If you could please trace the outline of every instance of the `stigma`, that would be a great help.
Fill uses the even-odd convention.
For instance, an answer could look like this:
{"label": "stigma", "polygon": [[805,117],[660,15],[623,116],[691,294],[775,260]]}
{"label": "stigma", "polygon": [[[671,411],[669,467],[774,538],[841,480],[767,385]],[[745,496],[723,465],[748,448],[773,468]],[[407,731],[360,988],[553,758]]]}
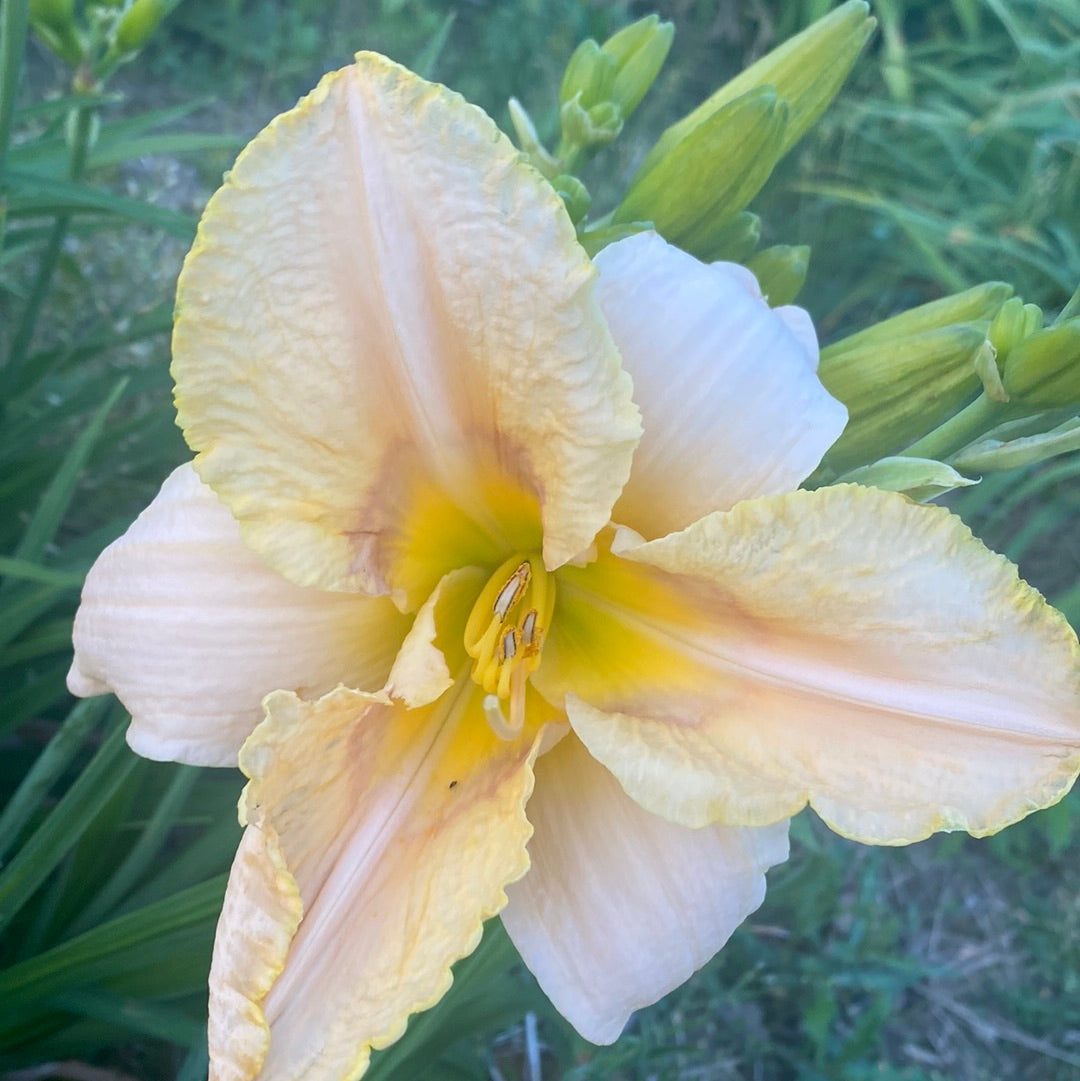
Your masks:
{"label": "stigma", "polygon": [[[464,637],[465,650],[473,659],[471,677],[485,692],[483,707],[489,726],[502,739],[514,739],[524,728],[526,687],[529,678],[539,666],[545,634],[550,626],[555,602],[555,583],[538,554],[518,553],[506,560],[491,576],[477,598],[467,621]],[[503,703],[507,704],[510,713],[505,713]]]}

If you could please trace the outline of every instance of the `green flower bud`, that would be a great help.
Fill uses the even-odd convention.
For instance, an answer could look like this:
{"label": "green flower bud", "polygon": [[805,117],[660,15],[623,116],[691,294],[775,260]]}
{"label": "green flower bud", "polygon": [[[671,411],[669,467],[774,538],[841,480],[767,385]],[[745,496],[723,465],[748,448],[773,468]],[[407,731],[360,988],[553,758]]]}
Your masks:
{"label": "green flower bud", "polygon": [[834,352],[854,349],[873,342],[889,342],[905,336],[942,328],[959,323],[966,323],[978,326],[988,331],[1000,310],[1012,293],[1012,286],[1003,282],[986,282],[957,294],[950,295],[908,310],[854,334],[828,348]]}
{"label": "green flower bud", "polygon": [[30,24],[44,44],[70,66],[77,66],[82,59],[83,51],[76,24],[74,10],[74,0],[30,0],[28,12]]}
{"label": "green flower bud", "polygon": [[616,225],[605,225],[586,229],[579,233],[579,241],[591,259],[610,244],[627,237],[652,230],[652,222],[633,222]]}
{"label": "green flower bud", "polygon": [[848,407],[850,423],[823,460],[827,470],[837,474],[900,450],[941,423],[974,396],[981,387],[973,365],[985,342],[985,329],[978,325],[958,324],[895,337],[871,336],[865,331],[826,348],[821,354],[819,377],[828,390]]}
{"label": "green flower bud", "polygon": [[560,172],[557,161],[545,148],[540,140],[533,121],[525,109],[517,99],[511,98],[508,103],[508,111],[517,137],[518,145],[534,167],[550,181]]}
{"label": "green flower bud", "polygon": [[553,179],[552,184],[558,194],[565,204],[571,220],[575,225],[584,219],[591,205],[591,196],[584,184],[576,177],[566,174],[560,174]]}
{"label": "green flower bud", "polygon": [[724,106],[699,125],[652,169],[633,182],[625,198],[613,214],[613,221],[652,220],[661,236],[700,258],[711,258],[710,243],[719,228],[731,221],[765,183],[779,157],[787,119],[787,107],[770,88],[763,88],[751,92]]}
{"label": "green flower bud", "polygon": [[1010,470],[1032,466],[1053,457],[1080,449],[1080,418],[1074,418],[1049,431],[1009,440],[987,439],[971,444],[952,457],[950,461],[958,468],[968,472],[981,473]]}
{"label": "green flower bud", "polygon": [[762,250],[750,258],[746,265],[755,275],[763,292],[772,308],[790,304],[802,289],[807,275],[810,255],[810,246],[777,245]]}
{"label": "green flower bud", "polygon": [[759,216],[743,210],[727,223],[717,223],[711,228],[704,228],[696,239],[694,254],[703,261],[714,261],[745,262],[755,250],[760,239],[761,223]]}
{"label": "green flower bud", "polygon": [[1037,305],[1024,303],[1019,297],[1011,297],[1002,307],[991,325],[988,337],[996,352],[999,366],[1003,364],[1010,351],[1022,341],[1041,328],[1043,324],[1043,313]]}
{"label": "green flower bud", "polygon": [[1004,360],[1013,346],[1017,344],[1023,339],[1025,322],[1024,303],[1020,297],[1012,296],[1004,303],[990,326],[988,337],[1000,361]]}
{"label": "green flower bud", "polygon": [[134,2],[121,17],[115,30],[114,47],[117,53],[123,55],[134,53],[144,46],[171,8],[171,4],[166,0],[134,0]]}
{"label": "green flower bud", "polygon": [[876,462],[853,470],[838,479],[837,483],[853,483],[906,494],[910,498],[919,502],[926,502],[956,488],[970,486],[978,482],[962,475],[952,466],[935,460],[909,457],[887,457]]}
{"label": "green flower bud", "polygon": [[601,50],[615,61],[615,78],[610,93],[611,100],[619,106],[624,121],[636,109],[659,73],[666,59],[674,37],[674,25],[669,22],[660,22],[659,17],[653,13],[624,28],[604,42]]}
{"label": "green flower bud", "polygon": [[875,25],[864,0],[850,0],[774,50],[722,87],[696,109],[664,132],[645,160],[634,180],[635,185],[718,111],[749,92],[767,85],[774,88],[779,98],[788,103],[789,117],[776,157],[785,154],[818,118],[842,85]]}
{"label": "green flower bud", "polygon": [[577,150],[606,145],[618,135],[622,127],[622,120],[617,106],[609,100],[586,109],[581,103],[580,99],[576,97],[562,104],[560,114],[564,152],[559,155],[562,160],[566,160],[569,148]]}
{"label": "green flower bud", "polygon": [[973,365],[976,374],[982,384],[983,392],[990,401],[1002,404],[1009,401],[1009,397],[1003,386],[1000,370],[997,363],[995,350],[989,340],[985,340],[975,354]]}
{"label": "green flower bud", "polygon": [[559,95],[560,106],[577,98],[583,109],[587,110],[597,104],[610,100],[616,76],[616,62],[594,39],[587,39],[579,44],[569,60],[561,83]]}
{"label": "green flower bud", "polygon": [[1075,318],[1032,334],[1010,350],[1002,370],[1002,381],[1012,403],[1040,409],[1049,409],[1080,403],[1080,318]]}

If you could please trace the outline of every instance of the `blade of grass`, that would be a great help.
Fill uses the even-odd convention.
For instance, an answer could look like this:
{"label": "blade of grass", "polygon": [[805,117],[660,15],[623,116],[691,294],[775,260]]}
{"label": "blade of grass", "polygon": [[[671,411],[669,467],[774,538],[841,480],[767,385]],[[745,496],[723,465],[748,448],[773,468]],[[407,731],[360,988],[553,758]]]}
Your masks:
{"label": "blade of grass", "polygon": [[66,989],[91,983],[129,969],[153,963],[157,957],[166,957],[195,932],[211,931],[221,907],[228,875],[223,874],[128,915],[120,917],[0,972],[0,997],[10,997],[23,1002],[42,999]]}
{"label": "blade of grass", "polygon": [[57,732],[38,756],[0,815],[0,859],[9,851],[56,781],[68,767],[85,742],[87,736],[99,722],[109,703],[108,699],[102,697],[80,701],[71,711]]}
{"label": "blade of grass", "polygon": [[76,843],[92,822],[95,814],[124,780],[137,761],[124,742],[124,728],[120,725],[108,738],[66,794],[12,859],[0,872],[0,929],[6,926]]}
{"label": "blade of grass", "polygon": [[71,934],[77,934],[100,922],[139,880],[166,842],[177,818],[200,775],[199,768],[178,765],[171,780],[138,839],[122,863],[111,875],[106,885],[73,923],[69,930]]}
{"label": "blade of grass", "polygon": [[23,581],[31,581],[66,588],[80,588],[84,577],[81,573],[50,568],[25,559],[4,557],[0,556],[0,577]]}
{"label": "blade of grass", "polygon": [[136,1034],[164,1040],[182,1046],[190,1046],[203,1035],[204,1026],[179,1011],[160,1004],[150,1003],[97,988],[64,991],[48,999],[45,1005],[55,1009],[95,1019]]}
{"label": "blade of grass", "polygon": [[[19,85],[29,18],[29,6],[25,0],[4,0],[0,7],[0,175],[6,174],[6,163]],[[5,235],[7,198],[5,190],[0,189],[0,247],[2,249]]]}
{"label": "blade of grass", "polygon": [[106,419],[127,388],[128,378],[119,381],[66,455],[59,469],[46,489],[14,553],[14,559],[21,561],[37,561],[42,557],[48,544],[52,541],[69,506],[81,473],[103,429]]}

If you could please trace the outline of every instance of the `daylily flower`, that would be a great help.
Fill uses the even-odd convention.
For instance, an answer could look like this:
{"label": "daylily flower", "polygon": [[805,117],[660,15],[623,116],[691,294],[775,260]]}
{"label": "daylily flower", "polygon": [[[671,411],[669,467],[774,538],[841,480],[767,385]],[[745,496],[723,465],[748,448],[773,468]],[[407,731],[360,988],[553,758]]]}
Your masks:
{"label": "daylily flower", "polygon": [[631,1011],[662,996],[710,958],[764,895],[764,870],[787,857],[787,818],[809,803],[837,831],[865,842],[899,844],[948,828],[987,834],[1062,796],[1080,767],[1077,640],[1063,619],[948,512],[856,485],[796,492],[844,426],[845,413],[816,380],[817,341],[805,312],[768,307],[743,269],[700,263],[650,234],[616,243],[589,263],[557,198],[478,109],[375,55],[362,55],[253,140],[208,208],[179,285],[173,360],[179,421],[196,455],[90,571],[75,629],[74,693],[116,692],[131,712],[130,744],[145,756],[241,767],[250,779],[240,804],[246,829],[230,878],[211,969],[211,1053],[214,1078],[352,1078],[450,985],[450,965],[477,945],[483,920],[497,913],[554,1004],[591,1040],[613,1041]]}

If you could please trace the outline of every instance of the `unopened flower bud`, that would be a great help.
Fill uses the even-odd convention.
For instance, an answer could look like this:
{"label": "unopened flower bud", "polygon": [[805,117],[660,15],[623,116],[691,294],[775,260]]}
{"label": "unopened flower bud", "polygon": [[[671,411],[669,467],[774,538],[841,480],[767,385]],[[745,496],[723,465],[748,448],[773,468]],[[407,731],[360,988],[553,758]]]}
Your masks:
{"label": "unopened flower bud", "polygon": [[518,145],[534,167],[549,180],[559,174],[558,163],[542,144],[530,115],[516,98],[510,98],[508,104],[508,111],[517,137]]}
{"label": "unopened flower bud", "polygon": [[1011,297],[1001,308],[991,325],[988,336],[996,352],[999,365],[1003,364],[1010,351],[1023,340],[1041,328],[1043,324],[1043,313],[1035,304],[1025,304],[1020,297]]}
{"label": "unopened flower bud", "polygon": [[714,261],[745,262],[757,248],[762,228],[760,216],[748,211],[742,211],[726,223],[717,223],[711,228],[704,228],[696,238],[694,254],[703,261]]}
{"label": "unopened flower bud", "polygon": [[43,43],[70,66],[76,66],[82,59],[83,51],[76,25],[74,11],[74,0],[30,0],[28,12],[30,24]]}
{"label": "unopened flower bud", "polygon": [[1032,334],[1010,350],[1003,367],[1002,382],[1012,402],[1039,409],[1049,409],[1070,406],[1080,402],[1080,318],[1075,318]]}
{"label": "unopened flower bud", "polygon": [[[789,116],[776,157],[783,156],[819,117],[842,85],[875,25],[864,0],[850,0],[769,53],[718,90],[695,110],[664,132],[645,160],[634,180],[635,184],[670,154],[701,125],[722,109],[750,91],[770,85],[788,106]],[[724,162],[717,162],[717,169],[724,169]]]}
{"label": "unopened flower bud", "polygon": [[950,458],[951,463],[967,472],[980,473],[1018,469],[1034,465],[1053,457],[1080,449],[1080,418],[1074,418],[1048,431],[1013,439],[987,439],[971,444]]}
{"label": "unopened flower bud", "polygon": [[165,0],[135,0],[117,23],[114,41],[116,53],[123,55],[134,53],[141,49],[147,42],[170,9],[170,4]]}
{"label": "unopened flower bud", "polygon": [[847,428],[825,457],[824,465],[836,474],[892,454],[924,435],[966,403],[980,388],[974,364],[986,340],[983,325],[959,324],[903,335],[870,334],[864,331],[822,350],[818,376],[829,391],[847,406],[850,418]]}
{"label": "unopened flower bud", "polygon": [[807,276],[810,254],[809,246],[776,245],[762,250],[751,257],[746,264],[758,280],[762,292],[772,307],[778,307],[792,303],[804,285]]}
{"label": "unopened flower bud", "polygon": [[604,101],[610,100],[616,74],[616,63],[613,57],[603,50],[594,39],[586,39],[579,44],[569,60],[561,83],[559,95],[560,106],[576,99],[584,110]]}
{"label": "unopened flower bud", "polygon": [[718,230],[735,218],[766,181],[778,159],[787,118],[787,107],[770,88],[762,88],[751,92],[714,112],[647,173],[640,174],[615,212],[612,221],[652,220],[661,236],[701,259],[717,257],[710,250]]}
{"label": "unopened flower bud", "polygon": [[615,76],[609,97],[619,108],[624,121],[635,110],[658,75],[667,57],[674,35],[673,23],[660,21],[658,15],[652,14],[624,28],[604,42],[601,50],[613,59],[615,66]]}
{"label": "unopened flower bud", "polygon": [[560,112],[563,144],[567,147],[586,149],[608,144],[618,135],[622,127],[622,119],[617,106],[613,102],[607,101],[585,108],[576,96],[562,105]]}
{"label": "unopened flower bud", "polygon": [[591,196],[584,184],[576,177],[566,174],[560,174],[553,179],[552,185],[566,206],[571,221],[577,224],[584,219],[591,205]]}

